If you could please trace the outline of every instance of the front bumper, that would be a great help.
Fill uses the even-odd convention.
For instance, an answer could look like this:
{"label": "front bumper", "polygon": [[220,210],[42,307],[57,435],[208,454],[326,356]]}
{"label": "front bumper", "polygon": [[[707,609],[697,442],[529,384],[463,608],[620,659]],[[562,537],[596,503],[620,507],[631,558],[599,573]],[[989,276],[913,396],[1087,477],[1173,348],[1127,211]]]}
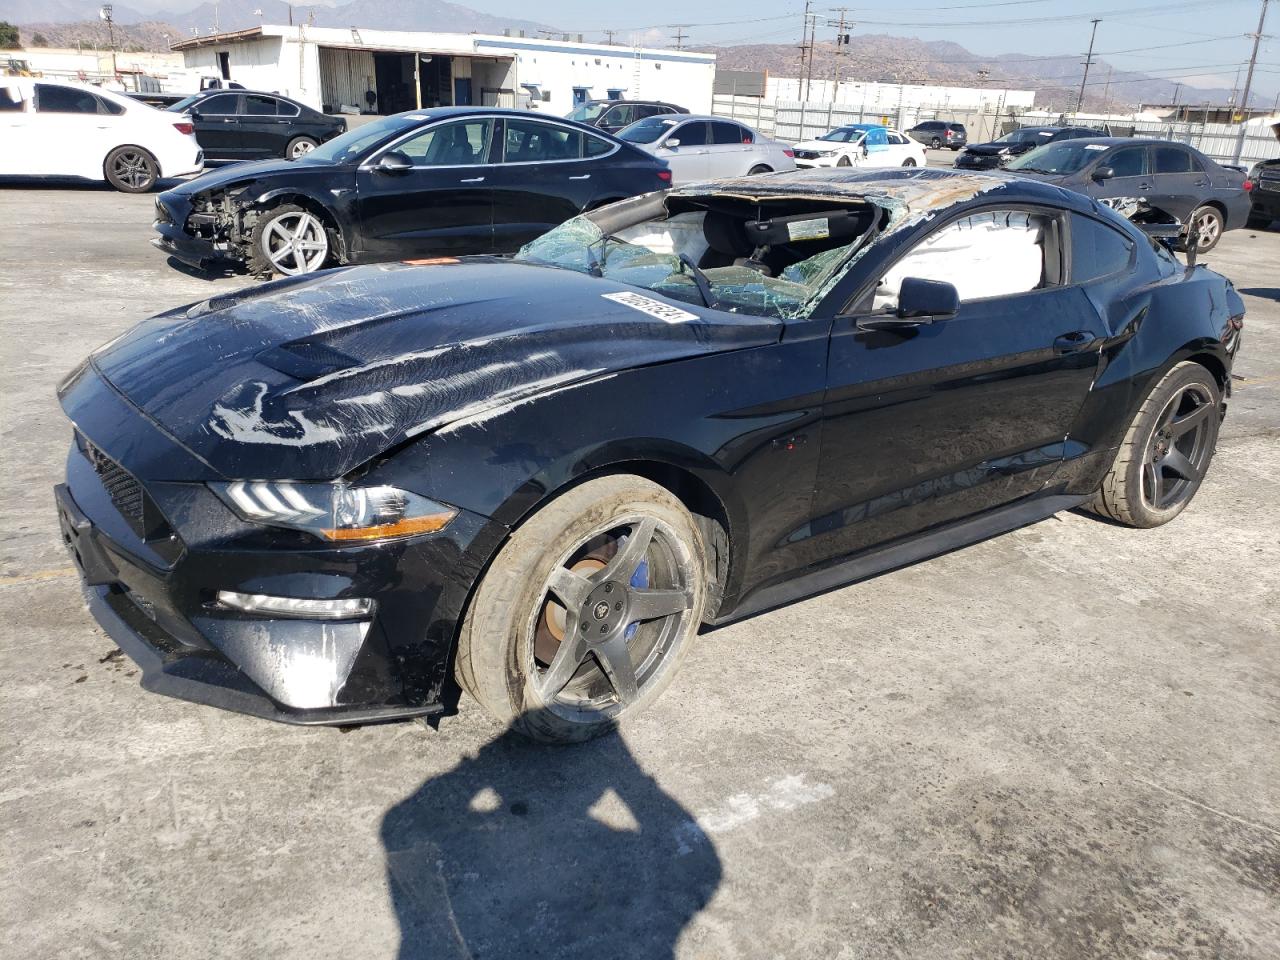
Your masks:
{"label": "front bumper", "polygon": [[[463,510],[442,532],[398,540],[346,545],[320,543],[306,534],[245,523],[224,507],[198,477],[207,471],[100,380],[91,368],[64,390],[62,399],[80,434],[67,457],[66,482],[54,489],[61,533],[81,575],[91,612],[111,638],[141,668],[143,688],[177,698],[293,724],[354,724],[406,719],[440,713],[449,694],[452,644],[467,598],[488,553],[501,536],[501,525]],[[219,606],[216,593],[224,591],[311,599],[372,598],[374,613],[361,619],[323,620],[248,613]]]}
{"label": "front bumper", "polygon": [[827,157],[805,158],[795,157],[795,166],[802,169],[832,168],[837,166],[841,158],[837,156]]}
{"label": "front bumper", "polygon": [[1013,157],[1007,156],[974,154],[966,152],[956,158],[954,166],[959,169],[976,169],[980,170],[993,169],[1000,167]]}
{"label": "front bumper", "polygon": [[213,240],[195,236],[186,231],[187,222],[192,212],[190,204],[182,194],[170,193],[156,197],[153,228],[158,235],[150,240],[153,246],[183,263],[199,269],[210,263],[237,260],[228,250],[215,245]]}

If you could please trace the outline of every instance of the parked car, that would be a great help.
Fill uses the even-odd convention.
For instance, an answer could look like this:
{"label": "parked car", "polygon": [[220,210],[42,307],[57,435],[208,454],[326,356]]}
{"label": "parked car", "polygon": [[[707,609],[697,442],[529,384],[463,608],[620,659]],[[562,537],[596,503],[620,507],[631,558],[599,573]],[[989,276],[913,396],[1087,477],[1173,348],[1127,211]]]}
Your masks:
{"label": "parked car", "polygon": [[1082,127],[1025,127],[1013,131],[985,144],[969,145],[955,160],[955,167],[962,169],[990,169],[1002,166],[1014,158],[1044,144],[1085,137],[1094,138],[1106,135],[1103,131]]}
{"label": "parked car", "polygon": [[619,138],[665,161],[670,167],[674,184],[683,184],[713,179],[791,170],[795,168],[794,151],[788,146],[767,137],[738,122],[711,116],[682,116],[654,116],[633,124],[618,133]]}
{"label": "parked car", "polygon": [[962,149],[967,143],[967,131],[963,123],[933,120],[919,123],[906,131],[910,137],[932,149],[951,148],[954,152]]}
{"label": "parked car", "polygon": [[[650,705],[672,678],[703,623],[723,623],[1081,506],[1130,527],[1155,527],[1177,517],[1200,489],[1212,458],[1245,308],[1229,281],[1201,265],[1190,271],[1133,224],[1085,196],[1025,179],[918,170],[786,172],[647,194],[577,217],[506,257],[353,267],[288,280],[166,311],[97,351],[60,386],[60,401],[76,432],[56,498],[63,532],[104,629],[141,668],[146,689],[295,723],[349,724],[438,714],[457,680],[492,715],[539,739],[585,740]],[[799,657],[788,667],[822,681],[822,667]]]}
{"label": "parked car", "polygon": [[1185,224],[1189,244],[1193,238],[1201,254],[1215,247],[1224,230],[1243,227],[1249,215],[1249,199],[1244,187],[1245,175],[1237,170],[1224,167],[1185,144],[1139,138],[1097,138],[1073,139],[1040,147],[1008,163],[1004,169],[1082,192],[1127,214],[1147,207],[1154,208]]}
{"label": "parked car", "polygon": [[634,122],[654,116],[690,113],[688,109],[674,104],[656,101],[591,100],[578,105],[566,116],[570,119],[587,124],[614,134]]}
{"label": "parked car", "polygon": [[1266,228],[1273,220],[1280,219],[1280,159],[1258,161],[1250,170],[1245,184],[1248,191],[1251,205],[1248,218],[1248,225],[1257,228]]}
{"label": "parked car", "polygon": [[157,198],[154,245],[181,261],[199,267],[220,259],[245,263],[256,273],[305,274],[327,265],[439,255],[509,252],[585,209],[670,185],[671,173],[662,162],[593,128],[557,118],[545,118],[522,111],[466,107],[429,109],[379,118],[340,136],[291,161],[260,161],[223,168],[162,194]]}
{"label": "parked car", "polygon": [[893,129],[879,125],[858,123],[840,127],[812,140],[802,141],[794,145],[796,167],[807,168],[839,166],[869,168],[925,166],[927,162],[925,147]]}
{"label": "parked car", "polygon": [[200,172],[204,158],[190,122],[112,92],[77,83],[29,78],[6,78],[0,82],[0,176],[71,178],[105,182],[126,193],[141,193],[150,190],[161,177],[176,177]]}
{"label": "parked car", "polygon": [[184,98],[165,108],[170,112],[189,116],[207,160],[240,160],[278,157],[295,160],[347,130],[346,118],[328,116],[294,100],[276,94],[247,91],[208,90]]}

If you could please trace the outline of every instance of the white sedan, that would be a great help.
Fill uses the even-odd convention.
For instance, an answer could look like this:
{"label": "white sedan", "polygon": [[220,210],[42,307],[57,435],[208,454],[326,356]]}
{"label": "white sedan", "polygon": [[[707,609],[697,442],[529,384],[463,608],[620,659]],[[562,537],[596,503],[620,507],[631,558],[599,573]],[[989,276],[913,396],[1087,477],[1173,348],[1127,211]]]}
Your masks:
{"label": "white sedan", "polygon": [[108,182],[116,189],[133,194],[149,191],[159,178],[199,173],[203,168],[203,156],[189,118],[162,111],[122,95],[84,84],[31,78],[0,78],[0,172],[0,176],[69,177]]}
{"label": "white sedan", "polygon": [[843,166],[852,166],[865,169],[907,166],[925,167],[927,160],[924,146],[896,130],[879,125],[858,123],[838,128],[813,140],[803,141],[795,145],[796,166],[803,168]]}
{"label": "white sedan", "polygon": [[617,133],[618,137],[666,161],[672,171],[673,185],[772,172],[791,171],[796,166],[792,149],[735,121],[717,117],[675,114],[650,117],[637,121]]}

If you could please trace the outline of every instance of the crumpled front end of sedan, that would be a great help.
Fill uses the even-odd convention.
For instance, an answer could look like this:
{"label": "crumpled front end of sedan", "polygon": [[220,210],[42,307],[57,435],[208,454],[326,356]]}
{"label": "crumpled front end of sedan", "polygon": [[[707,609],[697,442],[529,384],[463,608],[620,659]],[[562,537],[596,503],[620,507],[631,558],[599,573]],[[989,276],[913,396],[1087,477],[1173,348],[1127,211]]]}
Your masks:
{"label": "crumpled front end of sedan", "polygon": [[[502,533],[491,521],[411,493],[337,485],[236,484],[209,480],[215,473],[122,397],[90,363],[64,382],[59,397],[76,427],[63,482],[55,491],[62,535],[81,575],[90,609],[106,632],[142,670],[142,686],[155,692],[280,721],[302,724],[353,724],[419,717],[441,712],[452,632],[478,568],[479,545]],[[324,500],[332,485],[334,508]]]}

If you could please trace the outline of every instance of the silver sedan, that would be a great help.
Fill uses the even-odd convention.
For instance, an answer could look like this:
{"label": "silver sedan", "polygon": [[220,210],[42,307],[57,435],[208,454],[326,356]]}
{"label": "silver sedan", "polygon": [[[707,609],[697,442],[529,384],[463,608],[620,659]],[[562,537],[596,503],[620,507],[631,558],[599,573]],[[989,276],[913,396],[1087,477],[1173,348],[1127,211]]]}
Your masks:
{"label": "silver sedan", "polygon": [[666,161],[670,167],[675,185],[754,174],[795,170],[794,153],[789,146],[769,138],[736,121],[710,116],[684,115],[664,115],[646,118],[630,125],[619,132],[618,137]]}

